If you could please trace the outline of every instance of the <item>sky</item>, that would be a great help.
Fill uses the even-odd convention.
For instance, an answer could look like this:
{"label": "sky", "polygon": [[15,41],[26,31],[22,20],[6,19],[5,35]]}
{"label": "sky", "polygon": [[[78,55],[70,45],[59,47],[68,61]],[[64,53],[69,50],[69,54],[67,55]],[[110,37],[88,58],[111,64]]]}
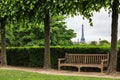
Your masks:
{"label": "sky", "polygon": [[[80,42],[81,36],[82,23],[84,26],[84,30],[85,40],[86,42],[97,41],[102,40],[106,40],[110,42],[111,40],[111,19],[112,21],[111,16],[111,14],[107,14],[109,13],[103,9],[102,8],[100,12],[94,12],[94,17],[92,18],[93,26],[91,26],[89,25],[89,21],[87,19],[83,20],[84,19],[80,16],[77,16],[66,18],[65,21],[68,29],[73,29],[75,33],[77,33],[75,38],[71,39],[73,40],[71,41],[78,42],[78,39]],[[120,39],[120,19],[118,21],[118,39]],[[120,15],[118,16],[120,17]]]}

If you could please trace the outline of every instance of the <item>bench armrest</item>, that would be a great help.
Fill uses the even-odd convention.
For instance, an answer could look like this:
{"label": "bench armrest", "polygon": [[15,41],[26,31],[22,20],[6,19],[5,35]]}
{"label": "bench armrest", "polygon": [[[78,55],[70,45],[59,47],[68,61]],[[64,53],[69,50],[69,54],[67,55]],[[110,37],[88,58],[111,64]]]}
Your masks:
{"label": "bench armrest", "polygon": [[62,63],[61,62],[61,61],[65,61],[65,58],[59,58],[58,60],[58,64]]}
{"label": "bench armrest", "polygon": [[101,60],[102,67],[103,65],[104,67],[105,62],[106,62],[110,61],[108,59],[105,59]]}
{"label": "bench armrest", "polygon": [[100,61],[105,62],[109,60],[107,59],[105,59]]}
{"label": "bench armrest", "polygon": [[59,58],[58,61],[62,61],[66,59],[64,58]]}

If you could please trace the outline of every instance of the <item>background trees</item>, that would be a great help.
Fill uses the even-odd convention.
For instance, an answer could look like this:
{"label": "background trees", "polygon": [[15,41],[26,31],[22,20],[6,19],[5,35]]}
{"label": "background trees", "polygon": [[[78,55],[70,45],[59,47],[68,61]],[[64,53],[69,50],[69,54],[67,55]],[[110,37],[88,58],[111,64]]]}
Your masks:
{"label": "background trees", "polygon": [[[44,46],[44,27],[43,22],[39,23],[31,23],[27,21],[24,22],[11,24],[8,26],[10,27],[6,27],[6,45],[9,46]],[[75,37],[77,35],[72,31],[74,30],[68,29],[67,28],[64,21],[64,17],[62,16],[53,16],[51,19],[51,24],[50,35],[51,33],[50,38],[50,45],[54,46],[61,45],[71,45],[72,43],[71,38]]]}
{"label": "background trees", "polygon": [[71,40],[72,38],[76,36],[76,32],[75,34],[74,31],[71,29],[67,29],[67,26],[66,26],[64,21],[65,17],[61,16],[59,16],[55,17],[57,16],[53,17],[55,16],[51,17],[51,23],[50,27],[51,25],[50,31],[50,35],[51,33],[50,38],[50,45],[54,46],[61,45],[72,45],[73,44]]}
{"label": "background trees", "polygon": [[102,40],[98,43],[101,45],[110,45],[110,43],[106,40]]}

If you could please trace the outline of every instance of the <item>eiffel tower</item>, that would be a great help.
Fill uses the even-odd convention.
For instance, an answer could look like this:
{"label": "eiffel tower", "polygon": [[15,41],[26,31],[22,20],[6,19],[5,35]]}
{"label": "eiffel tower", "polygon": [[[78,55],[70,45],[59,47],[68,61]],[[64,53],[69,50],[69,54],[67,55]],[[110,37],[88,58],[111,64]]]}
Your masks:
{"label": "eiffel tower", "polygon": [[85,43],[84,32],[84,25],[82,23],[82,30],[81,39],[80,43]]}

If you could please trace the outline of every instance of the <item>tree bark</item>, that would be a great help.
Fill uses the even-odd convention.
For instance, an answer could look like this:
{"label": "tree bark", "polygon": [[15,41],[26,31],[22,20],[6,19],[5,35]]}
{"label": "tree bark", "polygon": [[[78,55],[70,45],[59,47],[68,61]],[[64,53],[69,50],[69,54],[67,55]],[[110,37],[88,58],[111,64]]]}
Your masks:
{"label": "tree bark", "polygon": [[107,74],[115,74],[117,70],[117,40],[118,26],[118,9],[119,1],[118,0],[114,0],[112,4],[112,20],[111,29],[112,27],[111,32],[112,32],[111,35],[111,48],[110,57],[110,61],[108,69]]}
{"label": "tree bark", "polygon": [[1,24],[1,65],[3,66],[7,66],[7,60],[6,55],[7,57],[6,52],[6,45],[5,32],[5,24],[6,20],[4,19],[2,19],[0,20]]}
{"label": "tree bark", "polygon": [[51,68],[51,64],[50,53],[50,20],[49,11],[50,10],[46,11],[44,21],[44,33],[45,31],[44,35],[45,33],[44,37],[45,41],[44,43],[45,43],[44,56],[44,68],[46,69],[50,69]]}

